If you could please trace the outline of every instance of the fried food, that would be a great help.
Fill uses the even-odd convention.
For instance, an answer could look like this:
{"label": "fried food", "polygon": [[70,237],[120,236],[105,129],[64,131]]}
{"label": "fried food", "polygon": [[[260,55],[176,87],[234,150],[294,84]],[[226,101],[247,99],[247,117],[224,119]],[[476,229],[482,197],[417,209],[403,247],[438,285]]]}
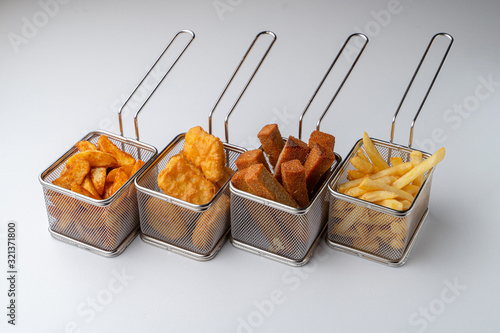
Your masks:
{"label": "fried food", "polygon": [[113,156],[117,161],[119,166],[130,165],[134,165],[136,162],[135,158],[130,154],[121,150],[105,135],[101,135],[98,140],[97,145],[98,150],[109,154]]}
{"label": "fried food", "polygon": [[162,236],[169,240],[177,240],[187,235],[188,233],[188,227],[186,221],[185,214],[193,213],[188,210],[170,203],[167,203],[160,199],[154,197],[150,197],[145,204],[145,208],[144,209],[147,223],[157,232]]}
{"label": "fried food", "polygon": [[88,141],[80,141],[75,144],[75,145],[79,150],[81,152],[89,150],[97,150],[97,147],[92,143]]}
{"label": "fried food", "polygon": [[262,145],[262,147],[266,153],[269,159],[271,166],[274,168],[276,165],[281,152],[284,147],[284,143],[280,132],[276,124],[270,124],[263,127],[259,132],[257,136]]}
{"label": "fried food", "polygon": [[316,130],[311,133],[308,144],[311,149],[313,148],[315,144],[318,144],[325,149],[333,152],[335,143],[335,137],[332,135],[319,131]]}
{"label": "fried food", "polygon": [[194,246],[201,250],[206,250],[212,248],[217,240],[220,239],[221,233],[227,229],[225,224],[228,219],[230,204],[230,200],[228,196],[224,194],[222,194],[210,209],[204,212],[196,222],[196,226],[192,235],[192,241]]}
{"label": "fried food", "polygon": [[96,190],[101,197],[104,193],[104,189],[106,180],[106,173],[107,171],[105,167],[98,167],[96,168],[92,168],[90,171],[90,177]]}
{"label": "fried food", "polygon": [[305,162],[306,158],[309,153],[310,149],[307,144],[300,140],[290,135],[286,142],[284,147],[279,156],[274,172],[274,177],[281,183],[281,164],[291,160],[295,159],[299,160],[302,164]]}
{"label": "fried food", "polygon": [[194,204],[201,205],[208,203],[211,200],[215,193],[215,186],[205,178],[203,173],[180,154],[171,158],[164,169],[159,174],[157,179],[158,185],[166,194],[174,197]]}
{"label": "fried food", "polygon": [[255,149],[243,153],[236,159],[235,163],[238,169],[238,170],[242,170],[252,165],[257,164],[263,164],[271,173],[271,170],[265,158],[263,151],[259,149]]}
{"label": "fried food", "polygon": [[199,126],[192,128],[186,133],[183,154],[185,158],[195,166],[201,169],[206,179],[212,182],[218,182],[224,175],[226,160],[224,146],[220,139],[206,132]]}
{"label": "fried food", "polygon": [[245,180],[255,194],[261,197],[287,205],[295,208],[299,208],[299,206],[289,193],[285,189],[271,174],[262,164],[258,164],[249,167],[245,176]]}
{"label": "fried food", "polygon": [[335,160],[335,156],[332,150],[326,149],[319,144],[315,144],[311,150],[304,164],[307,187],[309,193],[312,193],[321,178],[330,168]]}
{"label": "fried food", "polygon": [[282,164],[282,182],[285,189],[292,197],[296,201],[300,207],[306,207],[309,203],[309,199],[306,181],[306,172],[304,167],[299,160],[292,160]]}
{"label": "fried food", "polygon": [[74,155],[69,158],[66,163],[69,168],[76,160],[81,159],[87,160],[92,168],[96,167],[100,167],[113,168],[119,166],[117,161],[115,157],[110,154],[96,150],[86,150],[88,151],[81,152]]}
{"label": "fried food", "polygon": [[73,183],[80,185],[90,170],[90,164],[87,160],[83,159],[76,159],[72,165],[68,167],[62,175],[58,178],[53,181],[53,184],[60,186],[67,189],[71,189]]}

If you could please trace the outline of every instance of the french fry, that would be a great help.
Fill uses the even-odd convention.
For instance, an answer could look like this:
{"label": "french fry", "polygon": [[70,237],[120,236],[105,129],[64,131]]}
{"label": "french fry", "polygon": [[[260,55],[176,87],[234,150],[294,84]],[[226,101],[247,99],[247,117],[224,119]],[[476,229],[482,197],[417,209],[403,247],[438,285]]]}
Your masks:
{"label": "french fry", "polygon": [[413,166],[412,162],[407,162],[402,164],[382,170],[370,176],[370,178],[375,179],[377,179],[386,176],[398,175],[400,176],[406,173],[411,170]]}
{"label": "french fry", "polygon": [[407,185],[426,172],[431,169],[444,159],[445,153],[445,149],[441,147],[438,151],[424,161],[402,176],[397,180],[393,184],[393,186],[400,189]]}
{"label": "french fry", "polygon": [[357,153],[356,151],[356,156],[370,163],[370,161],[363,151],[362,148],[358,148]]}
{"label": "french fry", "polygon": [[364,132],[363,137],[363,143],[366,153],[374,165],[381,170],[389,168],[389,167],[388,163],[384,160],[374,145],[370,138],[366,132]]}
{"label": "french fry", "polygon": [[349,189],[344,193],[347,195],[354,197],[358,197],[368,192],[368,190],[360,188],[361,187],[354,187]]}
{"label": "french fry", "polygon": [[410,208],[412,203],[413,202],[411,202],[407,200],[403,200],[399,201],[403,204],[403,206],[402,210],[406,210]]}
{"label": "french fry", "polygon": [[119,166],[130,165],[134,165],[136,162],[135,158],[130,154],[121,150],[114,144],[105,135],[101,135],[98,140],[97,146],[100,151],[110,154],[115,157],[117,161]]}
{"label": "french fry", "polygon": [[87,160],[83,159],[76,159],[72,165],[68,167],[65,173],[61,176],[53,181],[53,184],[60,186],[67,189],[71,189],[72,183],[81,184],[86,176],[90,170],[90,164]]}
{"label": "french fry", "polygon": [[360,171],[365,173],[366,174],[370,174],[373,172],[374,168],[374,167],[370,162],[366,161],[361,158],[357,156],[354,157],[350,159],[351,164],[355,167]]}
{"label": "french fry", "polygon": [[75,144],[75,146],[80,150],[78,151],[83,152],[89,150],[97,150],[97,147],[92,143],[88,141],[80,141]]}
{"label": "french fry", "polygon": [[393,192],[386,191],[380,190],[381,191],[376,191],[368,192],[364,194],[359,198],[366,201],[374,202],[377,202],[388,199],[393,199],[397,197],[397,194]]}
{"label": "french fry", "polygon": [[420,186],[415,185],[411,184],[408,184],[401,189],[404,191],[405,191],[411,195],[414,196],[417,194],[420,189]]}
{"label": "french fry", "polygon": [[100,167],[96,168],[92,168],[90,171],[90,177],[97,192],[101,197],[104,193],[104,189],[106,180],[106,168],[104,167]]}
{"label": "french fry", "polygon": [[352,180],[362,178],[367,174],[358,170],[348,170],[347,173],[347,178],[348,180]]}
{"label": "french fry", "polygon": [[413,200],[413,196],[409,194],[409,193],[402,190],[386,184],[380,181],[376,180],[369,179],[368,177],[365,177],[361,183],[358,188],[362,190],[369,191],[373,191],[382,190],[392,192],[396,194],[398,198],[404,199],[410,202],[410,204]]}
{"label": "french fry", "polygon": [[[412,151],[410,154],[410,158],[414,167],[423,162],[423,156],[421,152],[419,151]],[[421,186],[423,182],[423,175],[419,175],[412,183],[414,185]]]}
{"label": "french fry", "polygon": [[97,167],[117,167],[118,163],[115,157],[110,154],[96,150],[86,150],[88,151],[81,152],[74,155],[68,159],[66,164],[69,168],[76,160],[81,159],[87,160],[92,168]]}
{"label": "french fry", "polygon": [[[402,203],[399,201],[392,199],[383,199],[385,200],[377,201],[376,202],[377,204],[396,210],[402,210],[403,208],[403,203]],[[372,193],[374,192],[370,192],[368,193]]]}
{"label": "french fry", "polygon": [[404,163],[402,158],[400,157],[392,157],[390,158],[391,164],[392,166],[396,166]]}

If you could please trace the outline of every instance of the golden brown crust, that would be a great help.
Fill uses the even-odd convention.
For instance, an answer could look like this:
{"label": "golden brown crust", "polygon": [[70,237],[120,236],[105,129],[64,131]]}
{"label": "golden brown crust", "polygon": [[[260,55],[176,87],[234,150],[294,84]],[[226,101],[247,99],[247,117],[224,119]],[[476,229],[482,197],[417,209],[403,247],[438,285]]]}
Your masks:
{"label": "golden brown crust", "polygon": [[335,136],[319,131],[316,130],[311,133],[309,140],[309,146],[312,150],[315,144],[319,144],[321,146],[325,149],[329,150],[334,151],[335,140]]}
{"label": "golden brown crust", "polygon": [[220,139],[206,132],[199,126],[191,128],[186,134],[183,152],[185,158],[196,166],[200,168],[207,179],[212,182],[218,182],[224,175],[226,159],[225,158],[224,146]]}
{"label": "golden brown crust", "polygon": [[263,151],[259,149],[257,149],[253,150],[247,151],[241,154],[235,162],[236,166],[237,166],[238,170],[242,170],[252,165],[257,164],[263,164],[271,173],[271,171],[265,158]]}
{"label": "golden brown crust", "polygon": [[245,177],[247,173],[248,169],[247,167],[246,169],[240,170],[235,173],[231,179],[233,186],[238,189],[242,191],[248,192],[252,194],[254,194],[250,187],[245,180]]}
{"label": "golden brown crust", "polygon": [[284,188],[271,174],[262,164],[257,164],[246,169],[245,181],[255,194],[255,195],[287,205],[295,208],[299,208],[299,206],[291,196]]}
{"label": "golden brown crust", "polygon": [[306,183],[305,170],[304,166],[299,162],[301,161],[295,159],[282,164],[282,183],[284,187],[287,191],[299,205],[301,207],[306,207],[309,203],[309,199],[307,187]]}
{"label": "golden brown crust", "polygon": [[313,191],[318,182],[326,171],[330,168],[334,161],[335,157],[332,151],[328,149],[324,149],[321,145],[315,144],[306,160],[304,164],[306,179],[307,188],[310,193]]}
{"label": "golden brown crust", "polygon": [[190,163],[181,155],[176,155],[171,158],[164,170],[162,170],[158,176],[158,185],[166,194],[191,203],[199,205],[206,204],[211,200],[215,193],[215,187],[211,182],[206,179],[201,171]]}
{"label": "golden brown crust", "polygon": [[270,164],[274,168],[278,160],[279,156],[281,152],[284,147],[284,143],[281,135],[277,125],[275,124],[270,124],[265,126],[264,126],[258,134],[259,141],[261,142],[263,148],[269,159]]}
{"label": "golden brown crust", "polygon": [[307,144],[300,140],[292,136],[287,139],[285,146],[281,152],[280,157],[279,155],[278,161],[275,167],[274,177],[281,183],[281,164],[291,160],[298,159],[302,165],[308,156],[310,149]]}

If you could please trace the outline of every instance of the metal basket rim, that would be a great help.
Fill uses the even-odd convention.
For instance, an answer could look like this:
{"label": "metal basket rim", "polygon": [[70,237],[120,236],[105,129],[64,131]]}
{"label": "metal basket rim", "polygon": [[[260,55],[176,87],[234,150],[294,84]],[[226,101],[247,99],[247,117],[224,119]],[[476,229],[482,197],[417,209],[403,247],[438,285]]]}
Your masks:
{"label": "metal basket rim", "polygon": [[98,130],[90,132],[78,141],[87,141],[87,139],[95,135],[105,135],[123,143],[127,143],[136,147],[145,149],[153,153],[153,154],[138,171],[127,180],[123,186],[110,197],[106,199],[98,200],[80,194],[45,181],[46,176],[65,161],[74,153],[78,150],[74,145],[71,147],[60,157],[42,172],[39,174],[38,178],[40,183],[43,187],[95,206],[102,207],[108,206],[115,201],[116,198],[132,184],[139,175],[150,165],[157,155],[157,149],[153,146],[143,142],[130,138],[125,137],[103,130]]}
{"label": "metal basket rim", "polygon": [[[154,167],[173,149],[186,134],[187,133],[180,133],[158,154],[154,158],[148,167],[146,168],[135,178],[134,183],[138,191],[145,194],[156,198],[165,202],[174,204],[195,212],[204,212],[211,208],[223,193],[230,182],[232,175],[207,204],[200,205],[193,204],[166,194],[162,192],[160,192],[141,186],[138,182]],[[225,148],[240,153],[247,151],[245,148],[225,142],[222,142]]]}
{"label": "metal basket rim", "polygon": [[[415,196],[413,201],[408,209],[400,211],[386,207],[367,201],[341,193],[336,190],[340,178],[349,162],[363,142],[363,139],[359,139],[355,144],[345,159],[339,167],[338,171],[328,185],[328,189],[331,195],[337,199],[341,200],[360,206],[383,213],[398,217],[406,217],[412,213],[416,204],[419,200],[421,191],[426,187],[428,182],[432,177],[435,167],[428,171],[427,175],[421,187]],[[409,147],[374,138],[369,138],[374,142],[386,146],[390,146],[387,148],[392,148],[409,152],[416,150],[422,152],[425,158],[432,156],[429,153],[416,149],[409,148]]]}
{"label": "metal basket rim", "polygon": [[320,198],[321,194],[325,191],[332,179],[337,173],[342,162],[342,158],[339,154],[334,152],[335,158],[335,165],[331,171],[331,175],[327,177],[324,181],[322,185],[313,197],[313,198],[307,206],[300,208],[294,208],[290,206],[274,201],[260,197],[244,191],[238,189],[233,186],[232,182],[230,182],[230,187],[231,193],[235,194],[239,196],[252,201],[258,203],[277,209],[284,212],[299,216],[307,214],[315,203]]}

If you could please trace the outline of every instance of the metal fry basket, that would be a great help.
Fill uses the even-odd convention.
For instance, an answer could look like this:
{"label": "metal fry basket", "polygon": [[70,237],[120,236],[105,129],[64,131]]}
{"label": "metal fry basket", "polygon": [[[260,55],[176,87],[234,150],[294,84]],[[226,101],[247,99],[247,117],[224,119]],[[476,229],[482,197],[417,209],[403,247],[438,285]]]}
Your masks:
{"label": "metal fry basket", "polygon": [[[105,135],[120,149],[130,154],[136,159],[140,159],[146,163],[117,191],[109,198],[102,200],[96,200],[52,184],[59,176],[69,158],[79,152],[74,145],[56,161],[40,174],[39,180],[43,188],[49,223],[49,232],[57,239],[106,257],[113,257],[121,254],[137,235],[139,231],[139,212],[137,202],[137,196],[134,181],[137,176],[152,163],[158,151],[155,147],[139,141],[139,135],[137,118],[143,108],[194,38],[194,32],[187,30],[182,30],[176,34],[153,65],[146,74],[123,105],[118,114],[120,129],[120,135],[104,131],[92,131],[85,136],[79,141],[88,141],[96,145],[100,135]],[[123,136],[122,119],[121,115],[124,108],[138,90],[159,61],[180,34],[189,34],[189,41],[168,70],[147,97],[134,116],[136,139],[127,138]]]}
{"label": "metal fry basket", "polygon": [[[309,262],[316,246],[319,242],[325,230],[328,213],[328,206],[327,189],[329,181],[336,173],[341,161],[341,157],[335,153],[335,160],[329,171],[323,175],[312,196],[309,204],[305,207],[298,209],[256,196],[237,189],[231,183],[231,243],[238,248],[292,266],[303,266]],[[368,42],[368,38],[362,34],[353,34],[347,38],[343,46],[330,66],[300,117],[299,122],[299,140],[302,133],[302,121],[304,116],[315,97],[346,47],[353,38],[364,39],[363,44],[351,66],[317,123],[316,127],[319,131],[321,122],[343,86],[364,50]]]}
{"label": "metal fry basket", "polygon": [[[361,138],[354,146],[344,161],[338,172],[329,185],[330,201],[326,243],[333,248],[387,265],[397,267],[405,263],[426,218],[428,213],[428,205],[434,167],[424,175],[424,181],[412,204],[407,210],[401,211],[388,208],[340,193],[338,189],[339,185],[347,181],[347,171],[354,169],[349,160],[356,155],[357,149],[362,148],[364,152],[363,141]],[[414,125],[450,50],[453,43],[453,37],[446,33],[439,33],[433,36],[415,72],[393,117],[390,142],[375,139],[371,139],[380,154],[388,163],[391,157],[401,157],[404,162],[410,161],[410,157]],[[429,87],[411,124],[409,144],[405,146],[393,143],[395,122],[402,105],[433,43],[439,37],[445,37],[449,39],[449,43]],[[422,151],[424,160],[432,155]]]}
{"label": "metal fry basket", "polygon": [[[221,249],[228,237],[230,224],[229,203],[229,195],[228,180],[208,203],[203,205],[196,205],[165,194],[158,186],[157,179],[159,172],[164,169],[171,158],[183,150],[185,139],[185,132],[174,138],[169,145],[162,150],[155,160],[136,180],[140,215],[141,239],[145,242],[199,261],[207,261],[213,259]],[[267,35],[272,37],[272,40],[258,64],[227,115],[225,119],[225,132],[226,140],[223,144],[226,155],[226,166],[236,171],[235,161],[246,149],[228,143],[228,121],[230,116],[266,57],[276,39],[275,34],[269,31],[263,31],[257,35],[229,80],[209,114],[209,132],[212,133],[212,116],[219,103],[255,44],[261,36]]]}

